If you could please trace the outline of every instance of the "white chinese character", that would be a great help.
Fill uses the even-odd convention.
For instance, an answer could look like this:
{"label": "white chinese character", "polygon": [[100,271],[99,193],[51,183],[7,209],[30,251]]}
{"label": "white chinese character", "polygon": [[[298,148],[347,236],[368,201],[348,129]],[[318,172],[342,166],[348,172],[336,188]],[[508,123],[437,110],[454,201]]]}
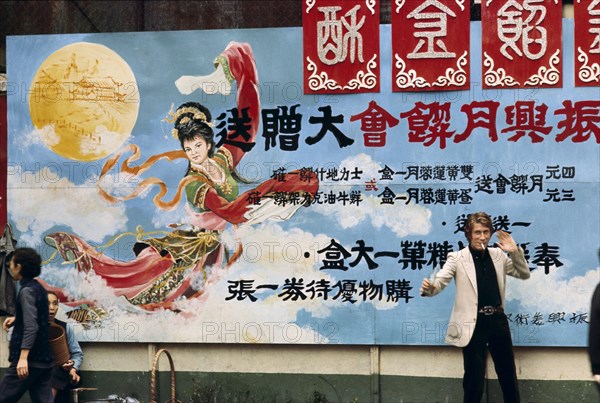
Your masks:
{"label": "white chinese character", "polygon": [[522,27],[523,27],[521,15],[523,9],[519,2],[511,0],[504,4],[502,8],[498,12],[497,29],[499,38],[504,43],[499,51],[510,60],[514,58],[508,53],[507,48],[512,49],[518,56],[522,56],[522,52],[518,47],[516,43],[522,37]]}
{"label": "white chinese character", "polygon": [[[340,20],[337,20],[336,13],[342,8],[338,6],[320,7],[317,9],[324,14],[324,20],[317,23],[317,51],[320,61],[328,65],[336,64],[345,61],[349,54],[351,63],[354,63],[356,57],[362,64],[364,61],[362,35],[358,32],[363,25],[365,20],[364,15],[358,23],[357,20],[357,14],[360,9],[359,4],[346,13]],[[329,52],[333,53],[333,57],[328,57]],[[347,30],[344,35],[344,28]]]}
{"label": "white chinese character", "polygon": [[[425,20],[429,22],[417,22],[414,24],[415,30],[423,29],[423,31],[414,33],[415,38],[427,38],[427,50],[421,50],[426,41],[423,39],[419,39],[414,51],[406,56],[410,59],[437,58],[452,58],[457,55],[453,52],[448,52],[442,39],[435,39],[447,37],[447,16],[456,17],[455,13],[443,4],[436,0],[427,0],[408,14],[407,18],[413,18],[416,20]],[[430,6],[433,6],[442,12],[425,11]],[[442,51],[437,51],[433,48],[437,46]]]}
{"label": "white chinese character", "polygon": [[[547,30],[543,27],[541,25],[546,15],[546,8],[543,4],[543,0],[526,0],[524,3],[523,9],[530,12],[528,18],[524,21],[523,40],[523,51],[528,58],[532,60],[536,60],[540,58],[545,54],[547,45]],[[539,44],[539,51],[535,53],[531,51],[531,44]],[[536,6],[532,4],[541,3],[543,5]]]}
{"label": "white chinese character", "polygon": [[[596,36],[592,44],[591,44],[589,52],[592,53],[600,53],[600,18],[590,18],[590,25],[594,25],[588,30],[591,34]],[[600,17],[600,0],[593,0],[591,4],[588,7],[589,16]]]}
{"label": "white chinese character", "polygon": [[[543,21],[546,15],[546,8],[542,5],[536,6],[535,3],[543,3],[543,0],[525,0],[523,6],[518,2],[514,0],[508,0],[498,12],[498,35],[503,44],[500,51],[508,60],[513,60],[513,56],[508,51],[510,48],[517,56],[523,56],[523,52],[530,60],[536,60],[542,57],[545,53],[547,45],[547,32],[545,28],[540,25]],[[538,44],[539,48],[538,52],[532,52],[532,44]],[[523,21],[523,14],[527,11],[527,18]],[[517,45],[520,40],[523,50]]]}

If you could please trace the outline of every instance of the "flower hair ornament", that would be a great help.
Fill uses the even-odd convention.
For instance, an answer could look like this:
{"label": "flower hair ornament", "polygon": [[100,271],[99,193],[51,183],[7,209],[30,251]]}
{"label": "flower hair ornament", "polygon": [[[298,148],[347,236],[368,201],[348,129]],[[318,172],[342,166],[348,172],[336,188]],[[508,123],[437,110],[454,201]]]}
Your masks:
{"label": "flower hair ornament", "polygon": [[[163,120],[169,123],[175,123],[179,117],[183,115],[188,113],[193,115],[193,119],[201,121],[211,127],[214,126],[214,122],[208,122],[206,115],[202,111],[195,107],[187,107],[181,108],[176,111],[172,108],[175,106],[171,103],[171,108],[168,115]],[[178,125],[185,124],[193,120],[189,116],[184,116],[178,123]],[[175,139],[179,139],[179,132],[176,127],[171,130],[172,135]]]}

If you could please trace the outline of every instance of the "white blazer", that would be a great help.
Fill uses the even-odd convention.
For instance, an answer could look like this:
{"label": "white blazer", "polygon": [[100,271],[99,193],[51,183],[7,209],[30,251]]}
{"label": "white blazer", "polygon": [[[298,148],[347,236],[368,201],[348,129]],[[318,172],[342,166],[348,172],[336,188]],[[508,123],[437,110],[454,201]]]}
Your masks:
{"label": "white blazer", "polygon": [[[429,290],[429,295],[435,295],[442,291],[450,282],[454,278],[456,285],[456,296],[445,339],[446,343],[460,347],[464,347],[470,342],[476,324],[478,313],[478,295],[475,265],[470,251],[468,247],[456,252],[452,252],[448,254],[446,262],[433,281],[433,287]],[[505,303],[505,286],[507,274],[516,278],[525,279],[530,278],[530,271],[522,249],[520,248],[509,255],[499,248],[488,248],[496,273],[497,280],[503,307]]]}

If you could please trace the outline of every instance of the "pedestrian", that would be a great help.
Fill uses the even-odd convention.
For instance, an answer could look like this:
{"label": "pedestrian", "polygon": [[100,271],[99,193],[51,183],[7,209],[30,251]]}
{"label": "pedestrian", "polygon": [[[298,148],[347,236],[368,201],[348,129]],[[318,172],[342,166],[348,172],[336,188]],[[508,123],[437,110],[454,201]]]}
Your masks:
{"label": "pedestrian", "polygon": [[66,339],[69,352],[69,360],[60,365],[55,365],[52,371],[51,384],[55,403],[69,403],[72,387],[80,382],[80,378],[79,369],[83,361],[83,353],[71,326],[64,322],[56,318],[59,308],[58,296],[54,292],[48,291],[49,313],[49,321],[63,328],[65,332]]}
{"label": "pedestrian", "polygon": [[500,230],[494,232],[498,237],[497,247],[488,247],[494,230],[490,216],[482,211],[467,216],[464,230],[469,245],[461,250],[449,253],[442,269],[430,280],[424,279],[420,291],[422,296],[432,296],[438,294],[454,279],[456,286],[455,301],[445,340],[449,344],[463,348],[464,375],[463,379],[464,401],[469,403],[480,402],[483,394],[487,351],[489,350],[493,359],[505,402],[515,403],[520,401],[512,341],[507,317],[504,312],[506,275],[522,279],[530,278],[530,271],[523,251],[508,233]]}
{"label": "pedestrian", "polygon": [[6,318],[2,325],[5,331],[12,327],[12,332],[9,345],[9,360],[10,364],[4,376],[0,382],[0,403],[16,403],[28,390],[32,401],[39,403],[52,403],[53,399],[51,390],[50,381],[54,358],[48,341],[49,316],[47,292],[35,278],[41,274],[41,258],[35,250],[26,247],[16,249],[12,255],[10,262],[10,273],[14,280],[19,281],[20,286],[15,305],[15,316]]}
{"label": "pedestrian", "polygon": [[[591,370],[598,390],[600,393],[600,282],[595,287],[591,302],[588,342],[590,363],[591,363]],[[600,259],[600,250],[599,248],[598,253]]]}

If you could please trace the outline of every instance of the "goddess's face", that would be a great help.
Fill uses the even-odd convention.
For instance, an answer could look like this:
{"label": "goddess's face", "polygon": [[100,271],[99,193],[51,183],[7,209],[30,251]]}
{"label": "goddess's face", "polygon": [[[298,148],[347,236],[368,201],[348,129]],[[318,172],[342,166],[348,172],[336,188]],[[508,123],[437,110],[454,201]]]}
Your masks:
{"label": "goddess's face", "polygon": [[183,144],[183,148],[188,158],[192,163],[196,164],[200,164],[204,162],[207,158],[210,150],[210,145],[206,142],[202,136],[197,136],[190,140],[184,140]]}

